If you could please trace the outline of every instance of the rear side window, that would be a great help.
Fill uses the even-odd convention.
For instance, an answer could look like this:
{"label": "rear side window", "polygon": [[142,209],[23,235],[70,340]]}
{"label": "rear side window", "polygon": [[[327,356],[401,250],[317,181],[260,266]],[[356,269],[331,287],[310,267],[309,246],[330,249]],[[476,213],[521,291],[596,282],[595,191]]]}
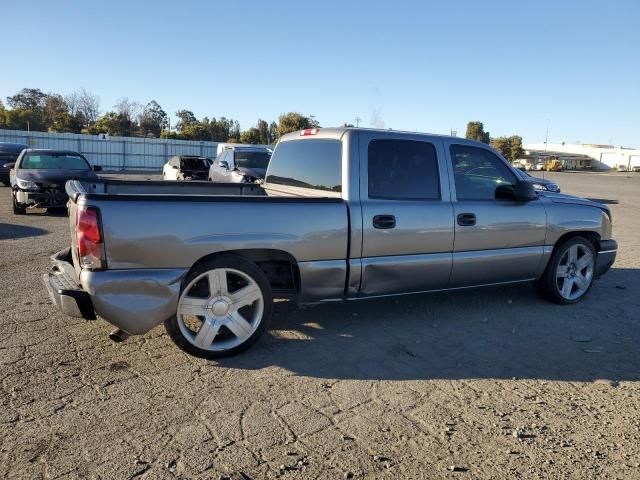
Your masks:
{"label": "rear side window", "polygon": [[368,152],[368,180],[369,198],[376,199],[411,200],[437,200],[441,199],[438,167],[436,151],[433,143],[403,140],[374,140],[369,143]]}
{"label": "rear side window", "polygon": [[335,192],[341,192],[341,142],[337,140],[314,139],[312,140],[288,141],[279,143],[274,152],[267,172],[266,183],[270,184]]}

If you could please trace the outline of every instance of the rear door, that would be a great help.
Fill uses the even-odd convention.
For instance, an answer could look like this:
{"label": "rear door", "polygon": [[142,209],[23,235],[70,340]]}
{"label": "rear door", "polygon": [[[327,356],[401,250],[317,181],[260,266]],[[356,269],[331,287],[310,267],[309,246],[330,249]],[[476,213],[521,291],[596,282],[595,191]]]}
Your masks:
{"label": "rear door", "polygon": [[495,191],[498,186],[516,184],[516,175],[501,158],[488,148],[465,144],[456,144],[454,140],[446,139],[446,143],[453,191],[453,206],[455,222],[455,239],[453,252],[453,270],[451,280],[451,287],[459,287],[526,280],[535,277],[542,260],[546,231],[546,211],[540,199],[527,202],[496,198]]}
{"label": "rear door", "polygon": [[362,258],[362,277],[360,295],[367,296],[414,292],[447,288],[451,271],[454,227],[449,185],[442,142],[439,138],[420,135],[403,135],[391,133],[362,131],[359,135],[360,169],[360,189],[363,229]]}

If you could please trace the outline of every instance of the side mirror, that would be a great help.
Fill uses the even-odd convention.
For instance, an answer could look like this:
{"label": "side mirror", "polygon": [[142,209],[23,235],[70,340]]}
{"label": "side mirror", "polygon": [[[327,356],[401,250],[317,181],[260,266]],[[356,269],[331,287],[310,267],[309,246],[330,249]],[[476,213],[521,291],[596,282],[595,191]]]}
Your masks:
{"label": "side mirror", "polygon": [[538,198],[534,185],[528,181],[518,181],[514,187],[514,199],[522,201],[529,201],[534,200]]}
{"label": "side mirror", "polygon": [[495,193],[496,199],[508,199],[527,202],[538,198],[536,191],[532,183],[527,181],[517,181],[516,185],[501,185],[496,188]]}
{"label": "side mirror", "polygon": [[229,170],[229,165],[227,161],[221,161],[220,164],[221,167],[227,170]]}
{"label": "side mirror", "polygon": [[6,163],[2,166],[5,168],[12,169],[15,167],[15,162],[8,162],[10,163]]}
{"label": "side mirror", "polygon": [[92,167],[93,171],[101,171],[103,170],[102,166],[98,165],[95,165]]}

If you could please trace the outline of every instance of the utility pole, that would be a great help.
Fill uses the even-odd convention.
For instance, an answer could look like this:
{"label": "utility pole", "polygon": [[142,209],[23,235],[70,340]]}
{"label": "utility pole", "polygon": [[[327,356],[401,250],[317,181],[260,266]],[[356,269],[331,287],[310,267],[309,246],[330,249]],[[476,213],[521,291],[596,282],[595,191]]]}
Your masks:
{"label": "utility pole", "polygon": [[358,116],[357,115],[354,119],[355,123],[356,123],[356,127],[359,127],[359,123],[362,121],[360,117]]}
{"label": "utility pole", "polygon": [[549,124],[549,120],[547,120],[546,130],[545,137],[545,153],[544,160],[545,164],[544,166],[542,178],[544,179],[546,174],[547,163],[547,159],[546,154],[548,146],[548,140]]}

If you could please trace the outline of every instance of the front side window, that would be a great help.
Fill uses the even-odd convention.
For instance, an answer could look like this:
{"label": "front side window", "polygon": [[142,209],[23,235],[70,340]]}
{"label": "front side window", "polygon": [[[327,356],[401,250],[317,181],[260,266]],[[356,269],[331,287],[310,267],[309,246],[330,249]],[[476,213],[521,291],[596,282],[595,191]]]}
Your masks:
{"label": "front side window", "polygon": [[334,192],[341,192],[341,144],[340,140],[315,139],[280,142],[273,153],[268,169],[266,183],[270,184]]}
{"label": "front side window", "polygon": [[374,140],[369,143],[368,150],[368,178],[369,198],[375,199],[416,200],[440,200],[440,186],[436,151],[433,144],[426,142],[402,140]]}
{"label": "front side window", "polygon": [[221,166],[221,162],[224,161],[226,161],[227,150],[226,150],[221,153],[218,156],[215,161],[215,165],[219,167]]}
{"label": "front side window", "polygon": [[20,168],[25,169],[52,169],[75,170],[90,170],[90,166],[88,163],[82,156],[70,154],[57,154],[53,153],[41,154],[34,153],[25,155],[21,161]]}
{"label": "front side window", "polygon": [[463,145],[451,145],[450,150],[453,167],[457,200],[492,200],[496,198],[496,187],[507,185],[513,185],[517,182],[515,175],[500,158],[488,150],[476,147]]}

